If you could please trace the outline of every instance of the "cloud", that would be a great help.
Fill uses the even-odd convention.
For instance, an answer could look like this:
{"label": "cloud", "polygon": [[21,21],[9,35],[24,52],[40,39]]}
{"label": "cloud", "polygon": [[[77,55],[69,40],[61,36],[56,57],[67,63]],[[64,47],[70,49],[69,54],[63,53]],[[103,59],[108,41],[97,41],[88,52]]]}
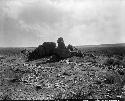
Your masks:
{"label": "cloud", "polygon": [[3,34],[0,34],[0,38],[2,35],[2,40],[0,40],[0,46],[8,47],[11,46],[15,47],[18,46],[22,46],[20,47],[26,46],[30,46],[28,47],[33,46],[37,46],[39,42],[37,41],[39,41],[39,37],[36,36],[33,31],[30,30],[29,32],[25,29],[21,27],[21,23],[19,21],[9,17],[5,17],[4,20],[4,22],[2,28],[3,28],[2,30]]}
{"label": "cloud", "polygon": [[37,1],[37,3],[32,4],[34,5],[29,5],[23,8],[24,9],[23,13],[22,11],[19,18],[22,19],[27,23],[33,23],[31,24],[38,23],[45,23],[49,24],[53,23],[52,24],[57,22],[60,21],[62,20],[60,19],[62,19],[64,15],[63,12],[57,9],[53,6],[47,3],[45,3],[41,2],[40,5]]}
{"label": "cloud", "polygon": [[[23,45],[27,46],[29,45],[33,46],[39,44],[40,44],[45,41],[56,41],[58,37],[63,36],[66,44],[70,43],[74,45],[92,44],[111,43],[121,42],[125,42],[123,37],[125,37],[123,33],[124,33],[124,25],[123,21],[125,16],[123,13],[124,13],[124,7],[125,3],[121,0],[94,0],[96,1],[88,0],[35,0],[2,0],[2,2],[0,8],[1,12],[0,19],[0,30],[1,34],[0,35],[4,40],[0,42],[6,44],[10,45]],[[9,41],[5,41],[6,38]],[[121,11],[122,8],[122,13]]]}

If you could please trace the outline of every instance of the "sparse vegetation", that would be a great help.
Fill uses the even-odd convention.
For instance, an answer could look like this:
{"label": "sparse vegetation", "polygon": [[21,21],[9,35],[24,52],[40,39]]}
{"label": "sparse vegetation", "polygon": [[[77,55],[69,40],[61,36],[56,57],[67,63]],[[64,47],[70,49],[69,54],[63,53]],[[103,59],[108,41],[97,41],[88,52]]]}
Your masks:
{"label": "sparse vegetation", "polygon": [[[84,54],[82,57],[78,56],[67,57],[67,58],[57,60],[58,56],[59,55],[54,55],[51,53],[55,46],[56,47],[54,43],[44,43],[43,45],[36,48],[25,48],[26,50],[34,52],[33,59],[35,56],[35,60],[27,62],[24,56],[25,55],[20,52],[25,49],[23,48],[18,48],[14,49],[10,48],[6,48],[0,49],[0,56],[1,54],[0,63],[0,99],[8,100],[12,99],[13,100],[46,100],[51,99],[49,100],[62,99],[110,99],[108,98],[114,99],[125,98],[125,76],[124,61],[125,57],[123,54],[122,56],[114,53],[115,52],[111,53],[112,55],[104,55],[110,53],[112,48],[106,48],[105,46],[106,51],[103,52],[98,52],[100,50],[103,51],[104,48],[101,49],[100,47],[95,50],[93,49],[92,48],[91,52],[84,51],[84,49],[80,49]],[[44,45],[47,49],[51,50],[51,52],[47,50],[46,53],[49,56],[42,57],[44,53],[41,53],[40,49],[44,49],[43,47]],[[120,48],[120,53],[125,54],[123,52],[124,48]],[[68,45],[70,46],[64,48],[69,48],[72,52],[72,46]],[[96,52],[96,51],[100,54],[95,54]],[[110,52],[108,53],[104,53],[106,52]],[[37,57],[42,56],[39,58]],[[53,47],[48,47],[51,46]]]}

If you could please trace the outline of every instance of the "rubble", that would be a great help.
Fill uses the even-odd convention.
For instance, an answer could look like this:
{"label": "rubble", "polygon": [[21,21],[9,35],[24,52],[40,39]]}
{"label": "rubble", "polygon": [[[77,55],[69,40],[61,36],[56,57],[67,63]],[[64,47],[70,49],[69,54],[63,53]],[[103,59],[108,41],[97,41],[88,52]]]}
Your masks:
{"label": "rubble", "polygon": [[[54,57],[53,59],[55,60],[68,58],[74,56],[82,57],[83,55],[80,50],[77,49],[71,45],[69,44],[66,48],[64,41],[62,37],[60,37],[60,39],[59,37],[57,41],[58,45],[56,48],[56,43],[52,42],[45,42],[41,45],[38,46],[34,51],[30,52],[29,51],[28,58],[29,61],[38,59],[43,58],[49,56],[53,56],[51,57],[55,56]],[[22,51],[24,52],[27,50]]]}

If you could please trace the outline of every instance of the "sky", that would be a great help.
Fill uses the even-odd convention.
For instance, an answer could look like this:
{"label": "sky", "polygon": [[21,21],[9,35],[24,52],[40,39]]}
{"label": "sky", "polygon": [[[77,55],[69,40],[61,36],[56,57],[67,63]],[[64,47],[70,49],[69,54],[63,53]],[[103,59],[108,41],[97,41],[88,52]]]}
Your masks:
{"label": "sky", "polygon": [[125,0],[0,0],[0,47],[35,47],[43,43],[44,42],[56,42],[59,37],[63,37],[64,40],[66,45],[71,44],[75,46],[78,45],[91,45],[104,44],[125,43]]}

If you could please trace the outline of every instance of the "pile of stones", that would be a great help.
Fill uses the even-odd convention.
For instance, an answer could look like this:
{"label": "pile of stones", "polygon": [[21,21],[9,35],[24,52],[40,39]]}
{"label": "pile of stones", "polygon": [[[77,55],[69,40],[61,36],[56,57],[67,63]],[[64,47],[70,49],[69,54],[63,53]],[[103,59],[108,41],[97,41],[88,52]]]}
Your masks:
{"label": "pile of stones", "polygon": [[45,42],[41,45],[39,45],[36,49],[31,52],[29,52],[27,56],[29,61],[30,61],[46,57],[50,56],[55,57],[59,59],[63,59],[68,58],[73,56],[77,56],[82,57],[83,55],[81,51],[69,44],[66,48],[64,41],[62,37],[60,37],[60,39],[59,37],[57,41],[58,45],[57,47],[55,42]]}

